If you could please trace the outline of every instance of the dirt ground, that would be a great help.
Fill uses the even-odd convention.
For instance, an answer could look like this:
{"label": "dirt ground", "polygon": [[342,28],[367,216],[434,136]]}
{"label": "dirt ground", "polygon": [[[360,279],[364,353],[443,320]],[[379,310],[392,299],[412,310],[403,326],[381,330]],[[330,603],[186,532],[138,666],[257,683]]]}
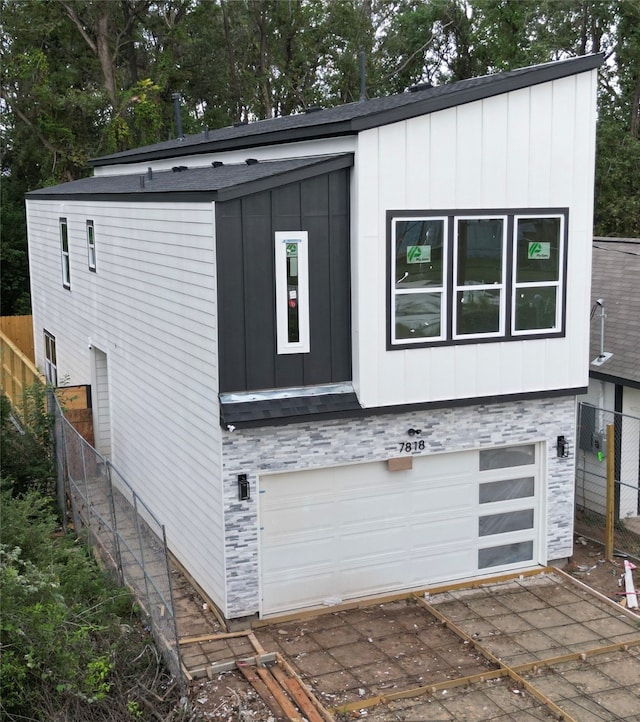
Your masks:
{"label": "dirt ground", "polygon": [[[483,600],[482,593],[467,589],[448,595],[436,595],[433,609],[444,612],[469,635],[466,640],[442,624],[415,600],[403,600],[346,611],[340,611],[256,628],[254,637],[265,650],[282,654],[324,707],[335,710],[347,704],[346,712],[334,715],[342,721],[366,717],[369,722],[395,722],[400,720],[519,721],[551,718],[541,702],[507,677],[490,678],[499,668],[476,649],[475,642],[511,666],[522,665],[522,674],[581,722],[624,719],[628,722],[640,722],[640,647],[612,651],[608,657],[600,655],[579,664],[570,661],[544,670],[527,669],[530,662],[640,637],[640,624],[612,613],[606,604],[570,584],[541,580],[528,585],[527,592],[502,588]],[[192,681],[190,698],[201,719],[231,722],[274,722],[274,715],[246,679],[237,672],[227,671]],[[573,555],[565,571],[610,599],[620,601],[625,586],[618,584],[624,569],[623,558],[605,561],[603,547],[577,536]],[[257,653],[247,637],[232,638],[184,647],[185,663],[190,670],[214,660],[237,659]],[[186,625],[179,622],[180,637],[222,631],[216,619],[187,584],[175,593],[178,608],[182,605]],[[433,692],[380,705],[371,704],[366,700],[430,685]],[[447,690],[447,682],[468,677],[472,681],[463,687]],[[486,674],[490,676],[478,683],[474,678]],[[619,682],[631,674],[629,686]],[[575,610],[570,619],[564,612],[569,609]],[[559,620],[549,633],[555,614]],[[573,687],[566,679],[576,679]]]}
{"label": "dirt ground", "polygon": [[[614,556],[613,561],[606,561],[603,546],[581,536],[576,536],[574,543],[574,552],[569,562],[564,569],[573,576],[614,601],[620,601],[625,585],[619,583],[624,572],[624,556]],[[638,564],[639,570],[636,574],[640,574],[640,564]]]}

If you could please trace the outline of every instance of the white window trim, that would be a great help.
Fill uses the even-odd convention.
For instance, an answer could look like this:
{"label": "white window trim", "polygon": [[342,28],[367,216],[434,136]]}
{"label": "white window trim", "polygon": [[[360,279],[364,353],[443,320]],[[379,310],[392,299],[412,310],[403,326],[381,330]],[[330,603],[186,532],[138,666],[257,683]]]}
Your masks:
{"label": "white window trim", "polygon": [[54,336],[45,329],[44,334],[45,362],[45,377],[48,383],[57,388],[57,350],[54,351],[56,358],[56,363],[51,358],[50,349],[52,345],[55,350],[56,341]]}
{"label": "white window trim", "polygon": [[[391,245],[391,321],[392,337],[391,341],[392,345],[423,344],[427,341],[429,342],[445,340],[446,336],[447,322],[447,297],[448,255],[447,251],[448,241],[448,216],[423,216],[417,215],[415,216],[399,216],[391,218]],[[424,220],[443,221],[443,258],[442,285],[438,287],[433,286],[411,289],[396,289],[397,274],[396,265],[397,260],[396,245],[396,231],[397,223],[406,221],[410,222]],[[441,300],[441,316],[440,321],[441,335],[427,338],[422,337],[414,339],[397,339],[396,334],[396,305],[395,300],[397,295],[426,294],[425,293],[440,294]]]}
{"label": "white window trim", "polygon": [[[565,218],[563,214],[552,213],[550,214],[528,214],[514,215],[513,230],[513,245],[512,294],[511,335],[516,336],[529,336],[535,333],[546,332],[552,333],[560,330],[562,321],[562,305],[563,294],[565,239]],[[556,218],[560,219],[559,236],[558,280],[542,282],[517,282],[517,229],[519,219],[532,219],[551,218]],[[556,306],[555,323],[553,327],[544,329],[530,329],[516,330],[516,299],[518,289],[532,287],[556,287]]]}
{"label": "white window trim", "polygon": [[[62,279],[63,287],[70,290],[71,286],[70,269],[70,257],[69,242],[68,223],[66,218],[60,218],[59,224],[60,232],[61,266],[62,264]],[[66,241],[66,251],[65,248],[65,239]]]}
{"label": "white window trim", "polygon": [[[507,254],[507,241],[508,219],[506,215],[497,214],[495,215],[466,215],[454,217],[453,262],[453,281],[451,290],[453,319],[452,336],[454,340],[466,339],[503,337],[505,332],[506,298],[507,291],[506,286]],[[458,263],[458,230],[459,222],[465,220],[502,220],[503,224],[502,241],[502,268],[500,284],[481,284],[470,286],[461,286],[457,285]],[[471,292],[472,291],[498,290],[501,292],[500,299],[499,327],[496,332],[469,334],[456,334],[457,322],[457,296],[460,291]]]}
{"label": "white window trim", "polygon": [[[310,353],[309,288],[308,247],[308,231],[280,231],[275,233],[275,270],[276,292],[276,320],[277,354],[287,354]],[[291,342],[288,337],[288,308],[287,267],[286,244],[294,242],[298,244],[298,295],[299,341]]]}
{"label": "white window trim", "polygon": [[94,220],[87,220],[86,223],[87,243],[88,255],[88,267],[91,272],[96,272],[96,259],[95,236]]}

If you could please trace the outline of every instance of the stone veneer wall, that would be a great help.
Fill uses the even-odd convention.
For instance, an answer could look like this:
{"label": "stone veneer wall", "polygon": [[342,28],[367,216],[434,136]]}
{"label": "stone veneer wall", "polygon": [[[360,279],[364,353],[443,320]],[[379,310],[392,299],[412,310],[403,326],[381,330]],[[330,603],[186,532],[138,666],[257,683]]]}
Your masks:
{"label": "stone veneer wall", "polygon": [[[384,460],[402,455],[399,451],[400,442],[412,439],[407,434],[408,428],[419,428],[426,447],[419,455],[547,440],[547,557],[549,561],[571,556],[574,509],[575,396],[480,405],[304,423],[239,430],[223,433],[223,457],[225,524],[225,547],[227,578],[227,618],[252,615],[259,611],[258,531],[256,481],[261,472],[285,472]],[[238,502],[237,474],[247,473],[251,489],[251,501]],[[555,447],[557,435],[565,435],[569,441],[570,457],[558,459]]]}

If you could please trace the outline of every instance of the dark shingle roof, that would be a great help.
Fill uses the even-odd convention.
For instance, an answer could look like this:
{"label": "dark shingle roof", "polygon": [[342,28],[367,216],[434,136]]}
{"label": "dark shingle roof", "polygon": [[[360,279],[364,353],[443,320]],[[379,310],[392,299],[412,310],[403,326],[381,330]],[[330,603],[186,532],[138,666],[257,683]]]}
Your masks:
{"label": "dark shingle roof", "polygon": [[226,426],[231,425],[239,428],[260,425],[297,422],[311,418],[317,420],[319,414],[323,418],[331,418],[351,412],[361,411],[361,406],[354,392],[344,393],[309,395],[266,399],[239,403],[226,403],[221,400],[221,425]]}
{"label": "dark shingle roof", "polygon": [[[593,242],[592,305],[598,299],[604,299],[606,316],[605,320],[604,351],[614,353],[601,367],[590,365],[590,373],[599,378],[607,378],[631,381],[633,385],[640,386],[640,239],[625,239],[595,238]],[[600,314],[597,310],[591,322],[590,362],[600,354]]]}
{"label": "dark shingle roof", "polygon": [[227,165],[216,167],[184,168],[179,171],[154,171],[150,179],[147,174],[108,175],[87,178],[33,191],[27,194],[27,199],[50,200],[62,198],[76,199],[107,200],[114,198],[141,201],[157,201],[169,196],[186,200],[214,200],[221,201],[256,192],[289,182],[294,182],[350,166],[354,163],[352,154],[335,155]]}
{"label": "dark shingle roof", "polygon": [[149,161],[202,153],[208,153],[305,140],[355,134],[363,130],[402,120],[587,71],[600,66],[603,61],[602,55],[591,55],[553,62],[466,80],[431,88],[425,88],[390,96],[352,103],[308,113],[303,113],[218,129],[212,131],[113,154],[92,160],[91,165],[98,166]]}

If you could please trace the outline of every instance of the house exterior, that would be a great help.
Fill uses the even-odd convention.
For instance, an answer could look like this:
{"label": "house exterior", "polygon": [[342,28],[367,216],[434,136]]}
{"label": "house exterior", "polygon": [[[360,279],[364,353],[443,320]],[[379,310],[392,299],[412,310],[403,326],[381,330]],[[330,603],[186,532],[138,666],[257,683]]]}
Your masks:
{"label": "house exterior", "polygon": [[605,509],[605,485],[597,482],[607,475],[604,462],[606,424],[614,425],[614,473],[618,488],[615,499],[615,519],[635,519],[635,528],[640,529],[640,413],[640,299],[637,280],[640,276],[640,239],[601,238],[596,236],[593,240],[592,303],[591,339],[589,351],[589,392],[582,397],[579,469],[577,477],[577,501],[584,509],[602,514]]}
{"label": "house exterior", "polygon": [[169,548],[228,619],[272,615],[367,596],[526,569],[565,558],[572,553],[576,397],[587,389],[597,67],[601,56],[585,56],[432,88],[419,86],[399,95],[212,131],[96,159],[94,177],[32,192],[27,199],[36,359],[58,383],[91,384],[96,443],[165,524]]}

